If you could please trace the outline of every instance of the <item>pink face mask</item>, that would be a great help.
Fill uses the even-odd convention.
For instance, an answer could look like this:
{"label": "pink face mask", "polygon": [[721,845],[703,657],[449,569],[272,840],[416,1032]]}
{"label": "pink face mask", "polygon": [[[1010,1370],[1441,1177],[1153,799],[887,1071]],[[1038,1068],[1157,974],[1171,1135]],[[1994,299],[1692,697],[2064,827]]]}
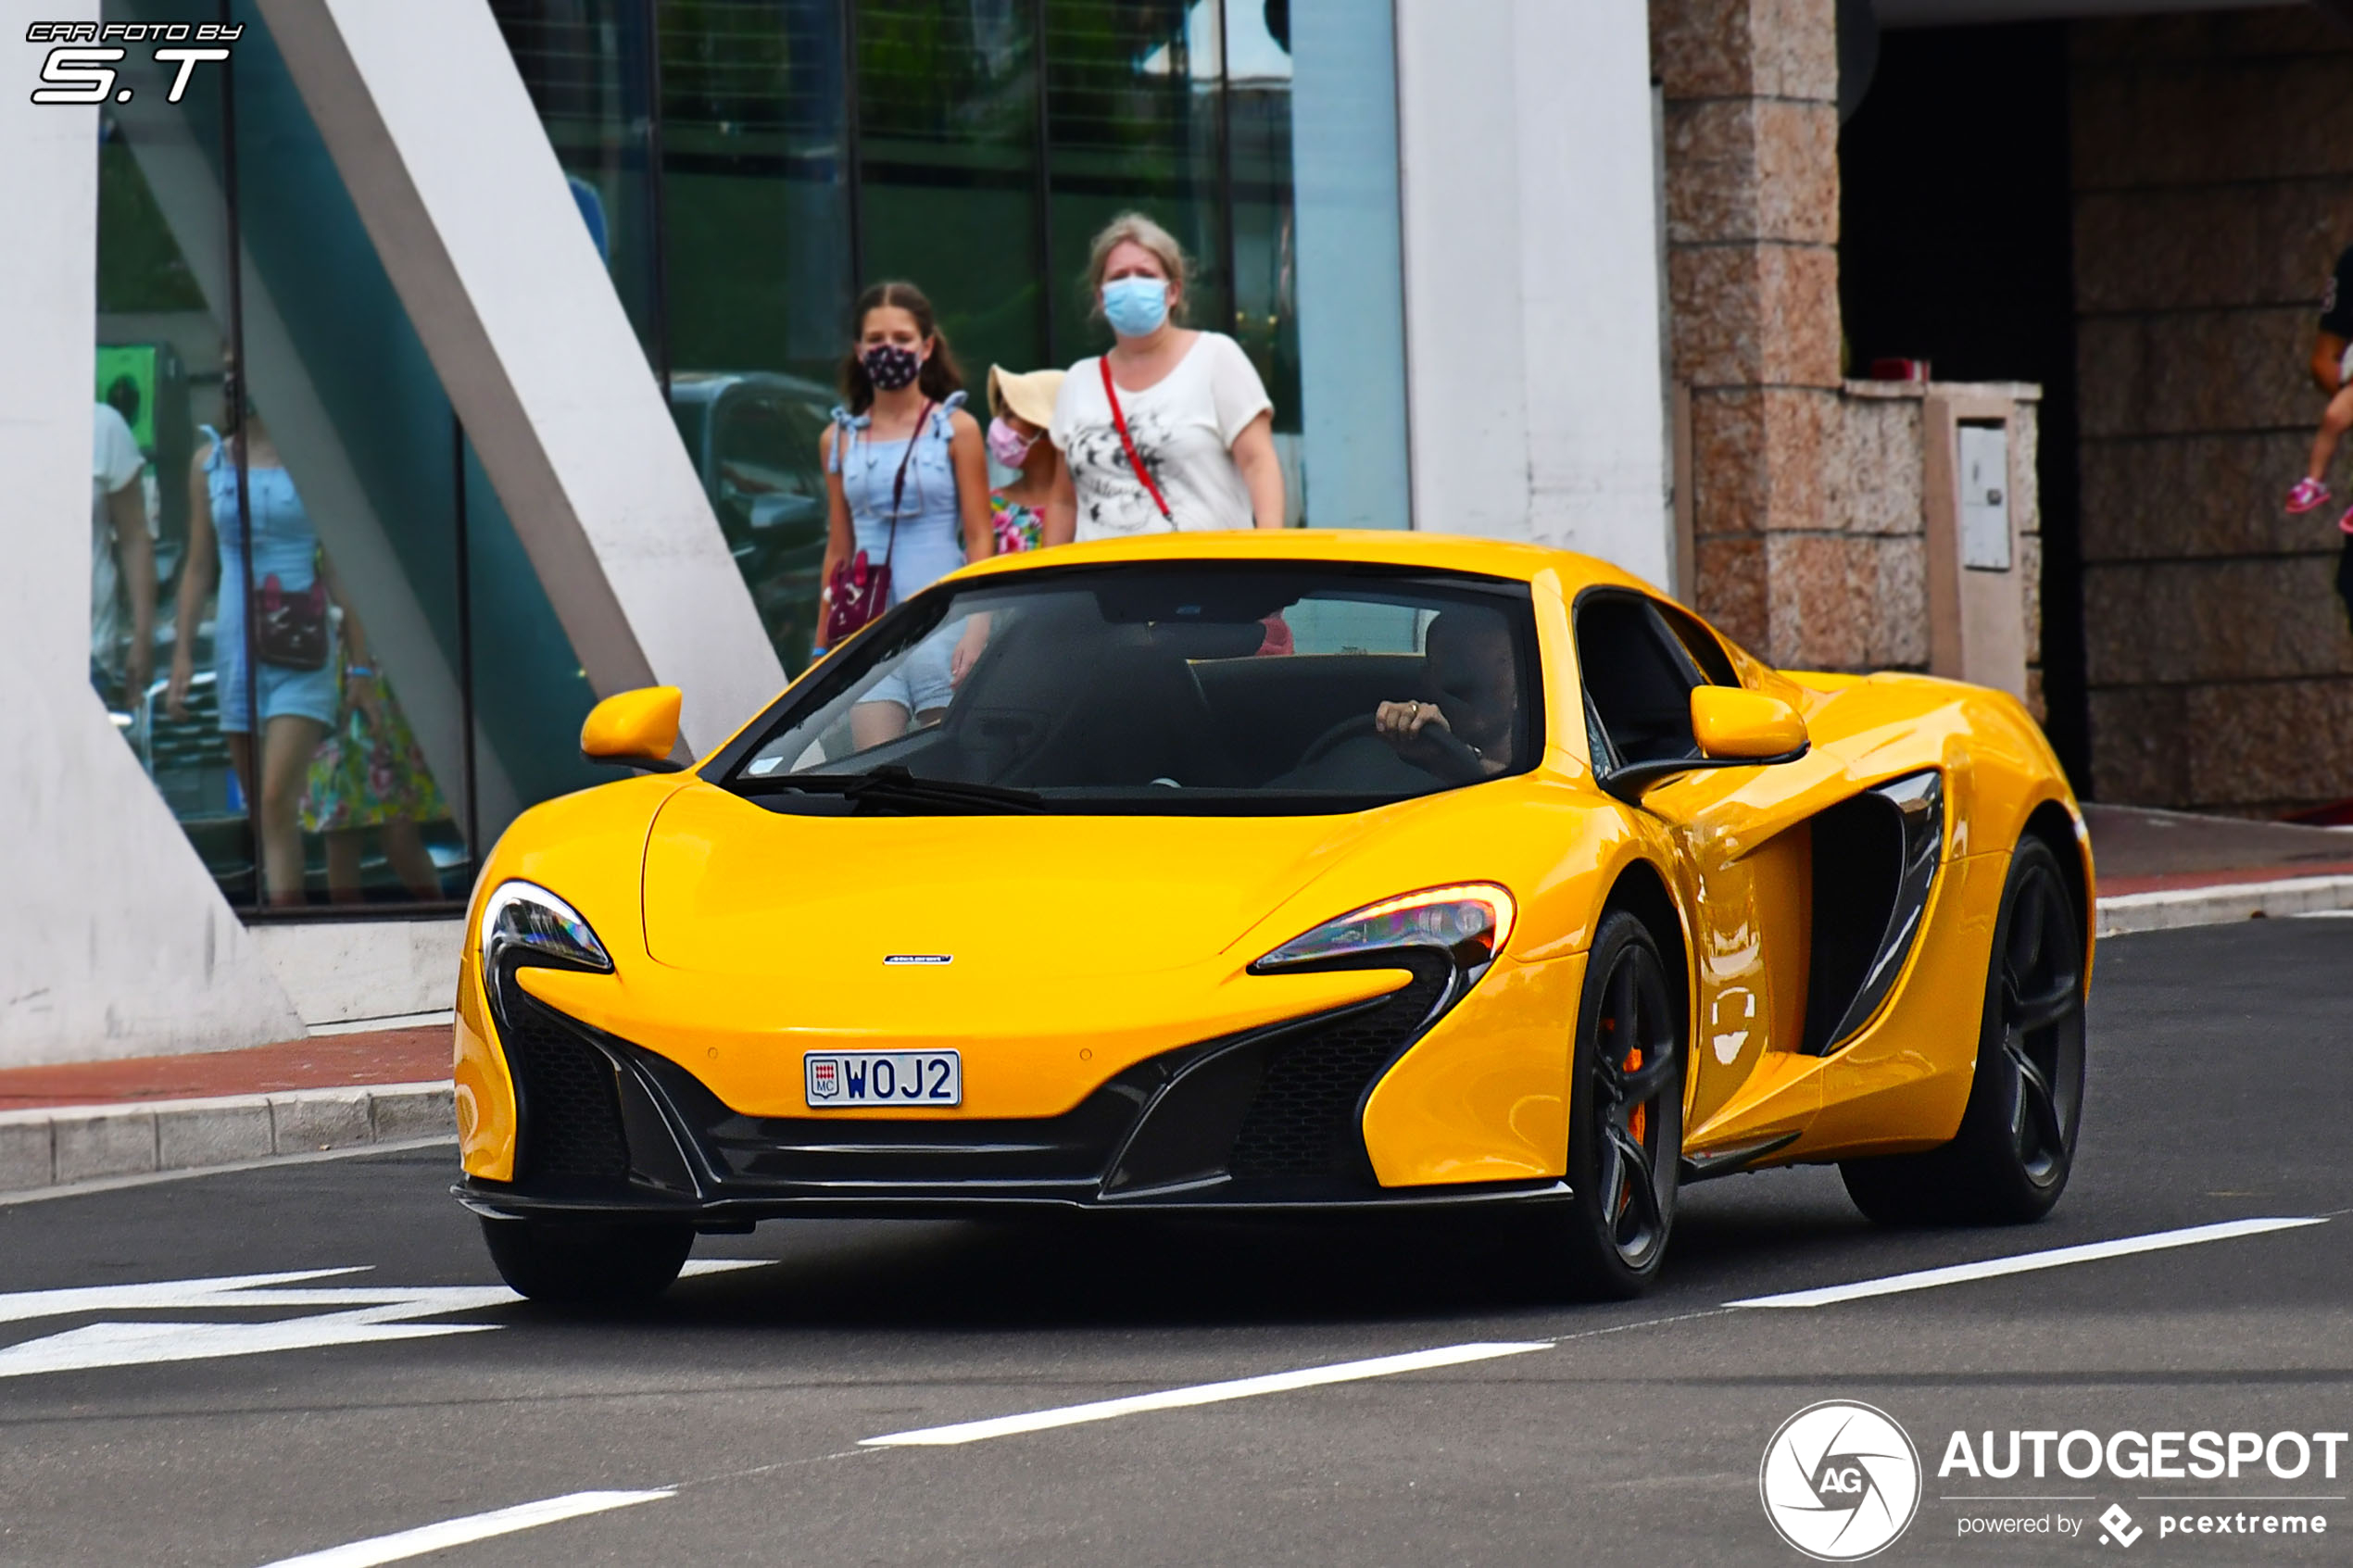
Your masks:
{"label": "pink face mask", "polygon": [[1035,445],[1037,437],[1024,435],[1000,416],[992,420],[987,433],[987,443],[989,452],[1002,465],[1011,469],[1022,468]]}

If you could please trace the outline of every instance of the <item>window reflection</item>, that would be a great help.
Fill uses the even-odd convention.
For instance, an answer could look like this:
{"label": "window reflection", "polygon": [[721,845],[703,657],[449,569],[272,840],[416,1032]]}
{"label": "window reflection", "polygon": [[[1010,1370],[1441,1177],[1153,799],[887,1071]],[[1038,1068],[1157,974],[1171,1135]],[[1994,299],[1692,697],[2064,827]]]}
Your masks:
{"label": "window reflection", "polygon": [[[1143,208],[1194,254],[1193,322],[1235,335],[1272,391],[1293,521],[1317,521],[1304,470],[1305,429],[1331,454],[1332,521],[1402,521],[1403,412],[1390,121],[1359,110],[1391,104],[1385,0],[492,0],[492,8],[739,568],[786,669],[799,671],[812,646],[826,520],[818,450],[855,289],[882,275],[908,275],[927,289],[975,387],[992,363],[1017,371],[1072,362],[1107,341],[1075,282],[1091,235],[1118,210]],[[233,70],[198,74],[178,106],[157,82],[104,120],[93,416],[91,680],[220,884],[240,904],[459,897],[472,869],[468,837],[490,838],[520,807],[592,781],[572,745],[591,694],[527,557],[472,453],[253,0],[229,0],[246,34]],[[247,642],[274,574],[280,616],[328,583],[321,661],[287,676]],[[280,773],[237,753],[296,688],[315,742]],[[162,0],[105,0],[107,19],[174,20]],[[1302,267],[1320,336],[1303,356],[1298,316]],[[231,308],[230,256],[242,256],[243,312]],[[312,542],[285,536],[274,525],[298,514]],[[1293,30],[1310,64],[1294,94]]]}
{"label": "window reflection", "polygon": [[[1192,255],[1191,321],[1235,336],[1269,388],[1292,522],[1318,521],[1304,453],[1311,421],[1336,459],[1324,510],[1338,524],[1403,525],[1403,383],[1392,119],[1366,107],[1392,102],[1387,0],[492,0],[563,167],[602,196],[616,284],[669,387],[681,434],[786,668],[802,668],[815,614],[823,516],[804,517],[797,488],[756,472],[814,461],[791,414],[767,431],[712,419],[721,407],[826,408],[857,286],[887,277],[909,277],[927,292],[974,386],[994,363],[1016,371],[1069,364],[1109,341],[1076,282],[1092,235],[1118,211],[1141,207],[1171,230]],[[1308,375],[1300,324],[1299,178],[1320,216],[1305,262],[1322,277],[1321,372]],[[1294,31],[1317,50],[1312,102],[1294,94]],[[794,450],[789,460],[733,457],[737,444]],[[1295,175],[1293,147],[1321,149],[1308,174]]]}
{"label": "window reflection", "polygon": [[932,298],[942,328],[975,385],[992,362],[1025,370],[1048,363],[1045,314],[1052,273],[1040,251],[1036,6],[1027,0],[985,0],[950,9],[929,0],[868,0],[857,7],[859,167],[863,280],[910,277]]}
{"label": "window reflection", "polygon": [[[1055,278],[1071,278],[1082,268],[1092,236],[1120,210],[1142,207],[1176,235],[1198,265],[1189,286],[1191,325],[1231,332],[1234,326],[1227,216],[1221,201],[1220,31],[1214,3],[1197,19],[1186,0],[1046,0],[1049,166]],[[1056,287],[1056,349],[1068,361],[1110,342],[1107,331],[1088,318],[1091,304],[1075,286]]]}
{"label": "window reflection", "polygon": [[803,377],[768,372],[724,373],[686,371],[673,378],[672,409],[731,548],[786,670],[797,671],[807,664],[816,633],[816,601],[826,539],[826,495],[819,445],[835,395],[832,388]]}

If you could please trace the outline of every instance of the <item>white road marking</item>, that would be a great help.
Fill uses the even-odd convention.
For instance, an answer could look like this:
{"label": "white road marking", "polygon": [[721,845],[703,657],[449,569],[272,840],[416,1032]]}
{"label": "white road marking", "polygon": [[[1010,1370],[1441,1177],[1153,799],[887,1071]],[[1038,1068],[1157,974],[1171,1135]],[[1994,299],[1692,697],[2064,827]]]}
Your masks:
{"label": "white road marking", "polygon": [[[366,1271],[360,1268],[333,1269],[0,1294],[0,1323],[101,1312],[240,1309],[337,1308],[341,1311],[262,1322],[112,1322],[89,1324],[0,1348],[0,1379],[50,1373],[202,1360],[492,1331],[497,1323],[420,1323],[411,1320],[510,1304],[522,1298],[506,1286],[308,1286],[305,1282]],[[682,1274],[695,1276],[762,1266],[761,1260],[702,1260],[686,1262]]]}
{"label": "white road marking", "polygon": [[1548,1349],[1571,1340],[1748,1308],[1814,1307],[2323,1223],[2327,1216],[2259,1218],[2241,1220],[1922,1271],[1846,1285],[1737,1300],[1705,1311],[1624,1324],[1538,1341],[1473,1343],[909,1431],[862,1439],[862,1448],[955,1445],[1164,1410],[1188,1407]]}
{"label": "white road marking", "polygon": [[1517,1342],[1478,1342],[1292,1371],[883,1436],[862,1440],[865,1447],[954,1445],[1114,1418],[1150,1411],[1181,1408],[1453,1365],[1552,1348],[1554,1340]]}
{"label": "white road marking", "polygon": [[366,1568],[421,1556],[472,1542],[546,1525],[576,1517],[673,1497],[673,1488],[635,1491],[585,1491],[444,1522],[273,1562],[263,1568]]}
{"label": "white road marking", "polygon": [[1742,1308],[1812,1308],[2130,1255],[2325,1223],[2325,1217],[2273,1217],[2233,1221],[1915,1272],[1843,1285],[1735,1300],[1725,1305]]}

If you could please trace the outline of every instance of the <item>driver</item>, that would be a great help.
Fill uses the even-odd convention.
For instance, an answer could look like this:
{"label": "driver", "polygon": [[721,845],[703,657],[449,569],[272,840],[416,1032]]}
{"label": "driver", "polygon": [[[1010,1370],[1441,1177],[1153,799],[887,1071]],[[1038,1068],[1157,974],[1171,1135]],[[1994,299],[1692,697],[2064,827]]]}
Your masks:
{"label": "driver", "polygon": [[1426,632],[1422,696],[1377,704],[1370,734],[1357,733],[1269,783],[1267,788],[1416,794],[1427,792],[1432,779],[1462,784],[1513,768],[1519,697],[1515,644],[1504,615],[1477,607],[1463,607],[1445,610],[1433,619]]}
{"label": "driver", "polygon": [[[1515,650],[1505,619],[1491,610],[1459,607],[1441,613],[1431,622],[1425,634],[1425,697],[1378,703],[1375,714],[1375,733],[1402,759],[1444,778],[1457,778],[1466,771],[1463,748],[1483,775],[1498,774],[1511,766],[1518,703]],[[1450,735],[1460,746],[1443,744]]]}

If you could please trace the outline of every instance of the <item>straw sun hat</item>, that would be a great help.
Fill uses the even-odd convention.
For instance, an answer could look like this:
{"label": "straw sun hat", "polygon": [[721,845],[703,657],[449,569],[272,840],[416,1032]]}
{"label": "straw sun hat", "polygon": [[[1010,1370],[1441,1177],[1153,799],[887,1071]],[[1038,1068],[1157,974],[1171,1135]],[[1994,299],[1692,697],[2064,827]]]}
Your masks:
{"label": "straw sun hat", "polygon": [[1041,370],[1025,373],[1006,372],[1001,366],[992,365],[988,376],[988,402],[992,415],[1009,413],[1042,430],[1051,425],[1058,392],[1066,373],[1061,370]]}

